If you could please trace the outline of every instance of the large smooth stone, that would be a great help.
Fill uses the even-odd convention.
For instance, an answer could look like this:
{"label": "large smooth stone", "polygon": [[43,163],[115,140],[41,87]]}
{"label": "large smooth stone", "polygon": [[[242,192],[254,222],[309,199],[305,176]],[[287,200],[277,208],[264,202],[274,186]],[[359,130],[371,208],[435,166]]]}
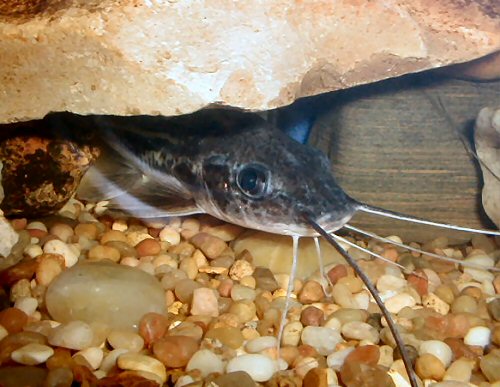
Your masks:
{"label": "large smooth stone", "polygon": [[164,291],[155,277],[137,269],[109,262],[87,262],[78,264],[65,271],[52,282],[46,293],[46,302],[47,308],[52,318],[63,323],[75,320],[80,320],[89,323],[103,323],[112,328],[137,328],[140,320],[143,315],[150,312],[165,313],[165,300]]}

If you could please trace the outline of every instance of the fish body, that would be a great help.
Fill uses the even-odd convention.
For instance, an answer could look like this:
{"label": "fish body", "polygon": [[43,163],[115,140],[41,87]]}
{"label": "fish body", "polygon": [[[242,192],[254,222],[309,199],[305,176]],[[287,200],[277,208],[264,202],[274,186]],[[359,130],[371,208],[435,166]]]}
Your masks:
{"label": "fish body", "polygon": [[285,235],[310,236],[316,234],[304,217],[304,213],[313,214],[316,221],[329,232],[339,229],[350,219],[357,209],[357,202],[349,197],[337,184],[331,172],[329,159],[317,149],[297,142],[255,114],[223,109],[211,109],[197,112],[185,117],[94,117],[99,129],[98,139],[107,145],[107,153],[83,182],[79,197],[84,199],[97,200],[110,199],[113,205],[140,217],[206,213],[225,221],[249,228]]}

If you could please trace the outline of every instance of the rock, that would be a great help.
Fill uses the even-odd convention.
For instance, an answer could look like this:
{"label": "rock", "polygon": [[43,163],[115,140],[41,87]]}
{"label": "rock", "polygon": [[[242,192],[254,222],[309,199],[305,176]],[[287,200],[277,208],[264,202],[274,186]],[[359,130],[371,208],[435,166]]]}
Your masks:
{"label": "rock", "polygon": [[358,321],[353,321],[343,325],[341,331],[345,339],[365,340],[376,345],[379,341],[379,334],[377,330],[370,325],[370,324]]}
{"label": "rock", "polygon": [[193,354],[186,367],[186,371],[198,370],[201,372],[201,376],[204,377],[211,373],[223,373],[224,369],[224,364],[218,355],[207,349],[201,349]]}
{"label": "rock", "polygon": [[481,167],[483,175],[484,184],[482,194],[482,201],[484,209],[491,220],[500,228],[500,212],[499,201],[500,183],[497,177],[500,171],[500,153],[498,149],[498,145],[500,141],[499,129],[500,125],[498,118],[499,113],[498,109],[488,107],[481,110],[478,115],[476,121],[474,135],[474,141],[478,157],[481,161]]}
{"label": "rock", "polygon": [[248,341],[245,346],[246,350],[251,353],[257,353],[265,350],[271,348],[275,348],[277,345],[277,341],[276,337],[272,336],[262,336]]}
{"label": "rock", "polygon": [[189,336],[167,336],[156,341],[153,346],[153,352],[156,358],[162,362],[166,367],[173,368],[185,367],[195,352],[198,351],[199,347],[198,341]]}
{"label": "rock", "polygon": [[491,316],[495,321],[500,322],[500,298],[495,298],[487,304],[487,307],[489,312]]}
{"label": "rock", "polygon": [[216,317],[219,315],[219,310],[217,297],[215,292],[213,289],[201,287],[201,288],[194,289],[191,307],[191,315],[200,315]]}
{"label": "rock", "polygon": [[389,312],[397,314],[402,309],[406,307],[412,307],[416,305],[416,300],[409,294],[404,292],[391,297],[385,301],[385,305]]}
{"label": "rock", "polygon": [[249,374],[243,371],[237,371],[231,372],[220,376],[213,380],[213,383],[219,387],[231,387],[235,386],[242,387],[255,387],[256,383],[252,379]]}
{"label": "rock", "polygon": [[419,355],[422,355],[426,353],[429,353],[437,357],[442,363],[446,367],[448,367],[452,361],[453,355],[451,348],[445,343],[441,341],[437,340],[428,340],[422,342],[419,348]]}
{"label": "rock", "polygon": [[301,314],[300,321],[304,326],[319,326],[323,325],[324,321],[324,312],[320,309],[313,306],[308,306],[303,310]]}
{"label": "rock", "polygon": [[442,362],[435,356],[429,353],[425,353],[417,358],[415,365],[415,371],[420,378],[424,379],[428,379],[441,380],[444,376],[445,372],[445,368]]}
{"label": "rock", "polygon": [[54,239],[45,243],[43,248],[43,252],[47,254],[61,255],[64,259],[66,267],[71,267],[77,263],[79,254],[75,250],[72,246],[61,241],[56,239]]}
{"label": "rock", "polygon": [[226,367],[226,372],[230,373],[232,372],[243,371],[249,374],[252,379],[257,382],[264,382],[270,380],[273,375],[277,370],[275,363],[272,359],[264,355],[258,354],[246,354],[232,358],[228,363]]}
{"label": "rock", "polygon": [[298,300],[303,304],[310,304],[315,302],[319,302],[324,296],[324,292],[321,284],[316,281],[307,281],[303,286],[298,296]]}
{"label": "rock", "polygon": [[490,344],[491,340],[491,331],[489,328],[482,326],[476,326],[471,328],[470,328],[464,338],[464,343],[467,345],[485,347]]}
{"label": "rock", "polygon": [[447,369],[443,378],[444,381],[449,380],[467,382],[469,382],[471,377],[472,372],[475,366],[475,362],[469,359],[463,357],[454,361]]}
{"label": "rock", "polygon": [[130,352],[137,352],[141,351],[144,347],[144,341],[142,337],[138,334],[134,332],[129,330],[119,329],[113,329],[107,336],[107,340],[110,346],[114,349],[125,349]]}
{"label": "rock", "polygon": [[499,368],[500,360],[500,355],[496,352],[491,352],[480,359],[479,365],[482,372],[487,377],[488,381],[493,382],[500,380],[500,366]]}
{"label": "rock", "polygon": [[97,322],[106,324],[111,328],[137,328],[142,316],[150,312],[165,313],[165,300],[164,291],[157,280],[152,276],[136,269],[108,262],[80,263],[65,271],[52,282],[47,290],[46,297],[47,308],[53,319],[63,322],[78,320],[93,323]]}
{"label": "rock", "polygon": [[6,257],[11,253],[12,248],[17,242],[19,238],[18,234],[12,227],[8,220],[1,216],[0,217],[0,256]]}
{"label": "rock", "polygon": [[49,357],[53,355],[54,351],[50,346],[35,343],[31,343],[24,346],[12,352],[11,357],[14,361],[20,364],[27,365],[36,365],[44,363]]}
{"label": "rock", "polygon": [[189,240],[195,247],[200,249],[204,253],[206,257],[210,259],[214,259],[218,257],[225,251],[228,246],[223,240],[217,237],[207,233],[202,232],[195,235]]}
{"label": "rock", "polygon": [[49,334],[48,341],[50,345],[76,350],[81,350],[91,346],[94,341],[94,333],[91,327],[86,323],[82,321],[72,321],[66,324],[62,324],[53,329]]}
{"label": "rock", "polygon": [[[289,104],[297,98],[448,64],[463,62],[496,51],[499,46],[495,1],[456,7],[444,1],[431,4],[407,1],[387,7],[383,1],[358,5],[355,13],[351,4],[334,5],[329,3],[295,5],[287,0],[271,3],[241,5],[197,4],[185,8],[179,3],[153,3],[143,0],[120,4],[106,3],[96,9],[85,2],[56,4],[41,0],[34,2],[3,2],[0,9],[2,15],[0,55],[2,62],[0,78],[5,80],[1,92],[8,96],[0,111],[0,122],[4,122],[41,117],[50,111],[63,111],[122,115],[133,114],[155,114],[172,115],[190,112],[214,103],[256,110],[263,110]],[[208,23],[186,24],[186,20],[200,20],[202,14]],[[26,66],[13,66],[19,56],[25,59]],[[43,84],[53,84],[52,92],[47,94]],[[367,44],[366,35],[378,37]],[[242,41],[249,42],[243,49],[238,43]],[[239,39],[228,39],[227,31]]]}
{"label": "rock", "polygon": [[[45,138],[41,135],[28,135],[37,124],[28,123],[10,127],[15,131],[16,135],[0,142],[0,160],[3,164],[1,184],[5,193],[1,206],[7,216],[26,216],[33,217],[47,215],[61,209],[74,193],[83,175],[89,167],[91,162],[98,154],[96,149],[92,149],[87,146],[77,146],[72,142],[60,139]],[[47,136],[47,127],[39,122],[39,129]],[[8,128],[2,128],[3,133]]]}
{"label": "rock", "polygon": [[349,354],[353,351],[354,351],[354,347],[348,347],[346,348],[332,353],[327,356],[327,363],[329,367],[336,371],[340,371],[341,368],[345,361],[345,360]]}
{"label": "rock", "polygon": [[317,350],[320,355],[326,356],[333,352],[337,344],[343,341],[343,340],[338,331],[329,328],[323,327],[308,326],[303,329],[301,337],[302,343],[306,344],[311,346]]}
{"label": "rock", "polygon": [[422,297],[422,305],[426,307],[434,310],[442,315],[447,315],[450,309],[450,305],[448,304],[440,298],[435,294],[431,292],[430,293],[424,294]]}
{"label": "rock", "polygon": [[134,353],[126,353],[119,356],[117,362],[118,367],[125,370],[129,370],[147,372],[156,375],[164,384],[167,378],[165,366],[158,360],[150,356]]}

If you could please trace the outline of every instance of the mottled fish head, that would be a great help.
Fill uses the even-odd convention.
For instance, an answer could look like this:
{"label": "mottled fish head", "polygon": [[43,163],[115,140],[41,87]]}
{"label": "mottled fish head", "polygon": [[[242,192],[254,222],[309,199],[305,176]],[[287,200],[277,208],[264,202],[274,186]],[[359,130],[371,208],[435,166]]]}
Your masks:
{"label": "mottled fish head", "polygon": [[252,124],[229,133],[222,138],[206,138],[200,146],[209,150],[199,162],[204,187],[195,194],[196,203],[207,212],[221,219],[250,228],[280,234],[305,236],[317,234],[309,224],[305,215],[316,221],[322,227],[329,232],[339,229],[353,216],[358,204],[346,194],[336,182],[331,170],[330,161],[322,152],[310,146],[298,143],[279,130],[271,126],[261,119],[251,118]]}

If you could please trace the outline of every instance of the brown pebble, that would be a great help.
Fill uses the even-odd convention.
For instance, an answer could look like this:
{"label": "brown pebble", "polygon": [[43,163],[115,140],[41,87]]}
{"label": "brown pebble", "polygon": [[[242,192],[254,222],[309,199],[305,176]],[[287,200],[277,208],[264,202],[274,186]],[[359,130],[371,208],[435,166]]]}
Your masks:
{"label": "brown pebble", "polygon": [[175,368],[184,367],[193,355],[199,348],[198,341],[191,337],[185,336],[167,336],[153,343],[153,352],[156,358],[162,362],[167,367]]}
{"label": "brown pebble", "polygon": [[372,345],[367,345],[361,346],[355,348],[345,359],[344,364],[353,362],[354,363],[361,363],[371,365],[376,365],[380,357],[380,351],[378,346]]}
{"label": "brown pebble", "polygon": [[195,247],[199,249],[204,253],[207,258],[212,259],[216,258],[224,252],[228,246],[226,242],[219,238],[210,234],[203,232],[198,233],[191,238],[190,241]]}
{"label": "brown pebble", "polygon": [[297,347],[297,348],[299,352],[299,356],[303,358],[306,357],[316,357],[319,355],[316,349],[313,347],[307,344],[302,344]]}
{"label": "brown pebble", "polygon": [[31,259],[27,261],[22,261],[0,272],[0,286],[10,287],[20,280],[23,279],[32,280],[39,262],[35,259]]}
{"label": "brown pebble", "polygon": [[126,236],[123,232],[116,230],[110,230],[106,232],[101,236],[100,243],[104,245],[105,244],[109,242],[122,242],[126,243],[128,242]]}
{"label": "brown pebble", "polygon": [[454,359],[459,359],[460,357],[464,357],[469,359],[474,360],[478,358],[479,354],[474,348],[464,344],[462,339],[456,338],[447,338],[443,340],[450,348],[452,351]]}
{"label": "brown pebble", "polygon": [[328,271],[327,275],[332,284],[335,285],[339,279],[348,275],[348,273],[346,265],[342,264],[338,264]]}
{"label": "brown pebble", "polygon": [[143,240],[136,245],[135,248],[139,257],[148,256],[154,256],[159,254],[161,250],[161,245],[157,240],[148,238]]}
{"label": "brown pebble", "polygon": [[144,340],[145,346],[148,348],[156,341],[163,337],[167,331],[169,324],[168,318],[158,313],[151,312],[144,315],[141,319],[139,325],[138,333]]}
{"label": "brown pebble", "polygon": [[65,267],[65,261],[63,256],[58,254],[48,254],[46,253],[41,255],[36,258],[39,263],[36,270],[35,276],[38,284],[45,286],[49,285],[55,277],[63,271]]}
{"label": "brown pebble", "polygon": [[222,280],[217,288],[217,289],[222,297],[230,297],[232,288],[233,286],[233,280],[232,280],[228,278]]}
{"label": "brown pebble", "polygon": [[319,283],[315,281],[307,281],[302,288],[298,296],[298,300],[303,304],[309,304],[320,301],[324,296],[323,289]]}
{"label": "brown pebble", "polygon": [[492,334],[492,343],[498,346],[500,346],[500,325],[498,325],[493,329]]}
{"label": "brown pebble", "polygon": [[415,365],[415,371],[421,379],[431,379],[439,381],[442,380],[446,370],[442,362],[435,356],[429,353],[425,353],[417,358]]}
{"label": "brown pebble", "polygon": [[493,285],[497,294],[500,294],[500,274],[497,274],[494,279],[493,281]]}
{"label": "brown pebble", "polygon": [[321,368],[314,368],[309,370],[305,376],[303,380],[303,387],[327,387],[329,386],[328,382],[328,378],[327,369]]}
{"label": "brown pebble", "polygon": [[420,270],[415,271],[415,272],[410,274],[407,279],[409,285],[415,288],[415,289],[420,296],[422,296],[428,293],[428,281],[427,276],[424,271]]}
{"label": "brown pebble", "polygon": [[11,334],[0,340],[0,365],[3,365],[11,360],[11,353],[17,349],[32,343],[45,345],[47,342],[47,338],[40,333],[34,332],[21,332],[17,333]]}
{"label": "brown pebble", "polygon": [[11,223],[12,228],[16,231],[19,231],[24,230],[27,224],[27,219],[25,218],[19,218],[17,219],[13,219],[10,221]]}
{"label": "brown pebble", "polygon": [[324,312],[320,309],[313,306],[308,306],[302,311],[300,320],[303,325],[306,326],[321,326],[324,322]]}
{"label": "brown pebble", "polygon": [[205,335],[205,338],[210,339],[216,339],[220,341],[224,345],[228,347],[233,349],[237,349],[241,347],[244,341],[243,334],[242,336],[240,328],[231,327],[220,327],[209,330]]}
{"label": "brown pebble", "polygon": [[62,368],[68,368],[72,369],[75,365],[75,361],[72,357],[70,350],[65,348],[56,347],[54,350],[54,354],[46,361],[46,365],[49,370],[53,369]]}
{"label": "brown pebble", "polygon": [[10,333],[17,333],[22,331],[24,326],[28,323],[28,316],[21,310],[14,307],[11,307],[0,311],[0,324]]}
{"label": "brown pebble", "polygon": [[88,259],[91,261],[98,261],[106,259],[110,260],[114,262],[119,262],[121,254],[119,250],[113,247],[104,245],[96,245],[91,248],[88,253]]}
{"label": "brown pebble", "polygon": [[95,240],[97,237],[98,231],[97,226],[93,223],[80,223],[75,227],[74,232],[76,236],[83,236],[89,239],[90,240]]}

